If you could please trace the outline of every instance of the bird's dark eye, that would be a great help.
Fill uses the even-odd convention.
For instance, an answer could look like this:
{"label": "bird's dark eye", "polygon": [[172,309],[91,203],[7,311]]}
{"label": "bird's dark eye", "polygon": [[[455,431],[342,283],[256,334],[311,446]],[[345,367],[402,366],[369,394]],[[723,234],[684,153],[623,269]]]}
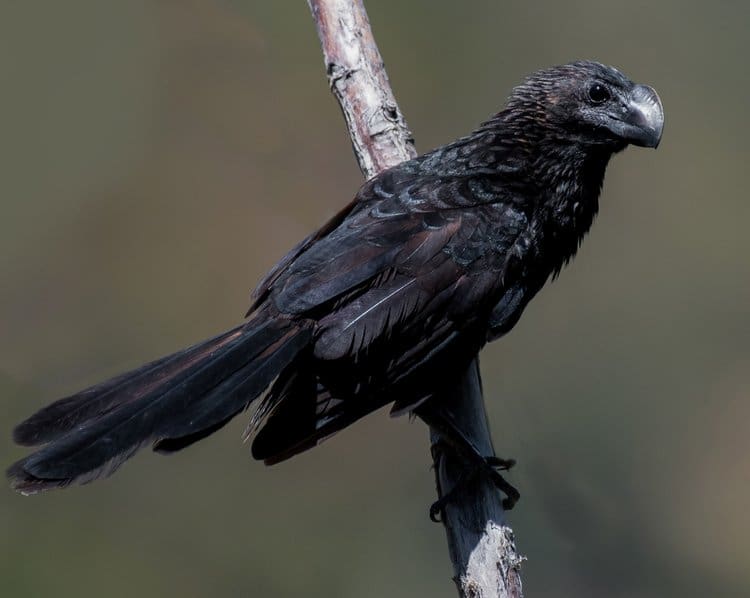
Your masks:
{"label": "bird's dark eye", "polygon": [[605,102],[610,99],[610,92],[603,84],[595,83],[589,88],[588,92],[589,98],[593,104],[600,104]]}

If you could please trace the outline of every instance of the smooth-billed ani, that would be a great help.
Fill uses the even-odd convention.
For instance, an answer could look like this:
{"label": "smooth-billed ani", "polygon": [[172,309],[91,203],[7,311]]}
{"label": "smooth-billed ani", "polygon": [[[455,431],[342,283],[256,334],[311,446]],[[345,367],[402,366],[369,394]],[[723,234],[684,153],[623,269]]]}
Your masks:
{"label": "smooth-billed ani", "polygon": [[663,109],[653,88],[634,84],[616,69],[593,62],[577,62],[536,72],[514,89],[504,109],[468,136],[385,171],[366,182],[348,206],[284,257],[258,285],[246,321],[230,331],[46,406],[18,426],[13,436],[22,445],[46,445],[7,470],[14,488],[28,494],[107,475],[147,443],[163,454],[179,450],[214,432],[264,394],[251,421],[253,456],[271,465],[299,453],[379,407],[393,402],[393,413],[410,412],[433,395],[452,376],[462,372],[484,344],[505,334],[515,325],[531,298],[575,253],[598,209],[598,198],[609,158],[630,144],[656,148],[663,129]]}

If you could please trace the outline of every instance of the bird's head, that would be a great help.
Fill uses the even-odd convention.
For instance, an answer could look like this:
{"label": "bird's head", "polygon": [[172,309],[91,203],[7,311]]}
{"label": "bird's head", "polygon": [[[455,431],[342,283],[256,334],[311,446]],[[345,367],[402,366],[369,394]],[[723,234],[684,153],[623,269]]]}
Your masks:
{"label": "bird's head", "polygon": [[661,138],[664,122],[663,106],[655,90],[648,86],[634,83],[616,69],[593,61],[580,61],[539,71],[531,75],[512,91],[505,113],[511,118],[518,116],[525,122],[516,123],[523,129],[525,124],[541,127],[548,139],[555,139],[567,144],[598,147],[613,152],[619,151],[629,144],[656,148]]}

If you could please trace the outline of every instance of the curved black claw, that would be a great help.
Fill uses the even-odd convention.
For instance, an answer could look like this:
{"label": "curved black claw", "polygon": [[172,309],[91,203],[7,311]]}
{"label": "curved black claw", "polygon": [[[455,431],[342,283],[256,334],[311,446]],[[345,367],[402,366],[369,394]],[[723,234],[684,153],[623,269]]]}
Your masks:
{"label": "curved black claw", "polygon": [[495,472],[497,474],[492,478],[497,488],[503,492],[506,496],[502,502],[503,509],[507,511],[512,510],[515,505],[518,501],[520,497],[519,491],[502,477],[499,473]]}
{"label": "curved black claw", "polygon": [[442,497],[430,505],[429,513],[429,517],[432,522],[436,523],[440,523],[443,521],[442,516],[443,510],[448,501],[446,501],[444,497]]}
{"label": "curved black claw", "polygon": [[442,522],[442,516],[445,506],[456,499],[456,498],[463,489],[468,481],[478,473],[478,469],[474,468],[466,468],[461,473],[455,485],[430,506],[429,513],[430,520],[436,523]]}
{"label": "curved black claw", "polygon": [[496,487],[507,496],[503,499],[502,505],[504,510],[511,510],[519,500],[520,496],[519,491],[506,480],[499,472],[508,470],[516,464],[515,459],[502,459],[494,456],[485,457],[485,462],[488,467],[490,476]]}

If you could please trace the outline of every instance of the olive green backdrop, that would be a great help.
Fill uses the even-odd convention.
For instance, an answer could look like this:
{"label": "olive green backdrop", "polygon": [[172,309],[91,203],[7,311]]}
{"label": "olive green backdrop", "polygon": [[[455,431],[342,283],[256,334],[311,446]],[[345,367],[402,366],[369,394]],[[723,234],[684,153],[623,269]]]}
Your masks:
{"label": "olive green backdrop", "polygon": [[[582,57],[615,64],[634,79],[657,87],[666,109],[666,130],[659,151],[628,150],[610,166],[598,220],[574,263],[535,300],[514,332],[482,353],[486,397],[498,452],[520,461],[510,477],[524,495],[510,519],[527,562],[522,570],[528,597],[738,597],[750,595],[750,400],[748,125],[750,5],[744,2],[570,2],[370,0],[368,8],[395,92],[422,151],[460,136],[500,108],[511,87],[533,69]],[[247,0],[3,1],[0,16],[0,451],[3,465],[25,454],[10,442],[10,426],[48,401],[231,326],[242,317],[253,284],[290,246],[351,198],[361,181],[338,109],[327,88],[317,39],[305,2]],[[380,412],[291,462],[270,469],[252,461],[240,438],[247,417],[170,459],[143,452],[107,481],[28,499],[0,488],[0,596],[21,597],[454,596],[443,530],[426,518],[434,492],[425,426]]]}

